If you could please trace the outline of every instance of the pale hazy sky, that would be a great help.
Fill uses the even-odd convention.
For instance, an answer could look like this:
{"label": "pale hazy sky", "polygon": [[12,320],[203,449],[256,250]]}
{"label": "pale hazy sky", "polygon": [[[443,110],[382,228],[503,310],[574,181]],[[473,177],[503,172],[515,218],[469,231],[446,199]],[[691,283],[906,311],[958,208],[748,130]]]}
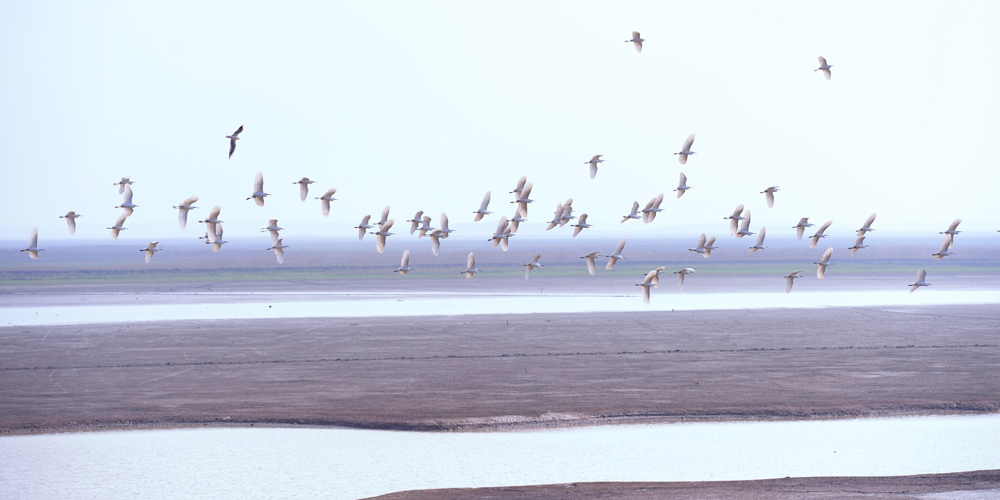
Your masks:
{"label": "pale hazy sky", "polygon": [[[514,215],[508,193],[522,174],[535,183],[526,234],[568,238],[571,230],[543,232],[556,204],[572,196],[577,213],[590,213],[591,238],[636,234],[728,234],[723,217],[741,202],[753,211],[752,230],[767,225],[769,238],[807,215],[816,224],[833,219],[832,235],[851,233],[874,211],[880,232],[937,233],[958,217],[967,232],[1000,230],[995,204],[1000,162],[1000,73],[993,54],[1000,45],[1000,3],[990,2],[289,2],[38,2],[0,3],[0,160],[6,192],[2,199],[5,240],[26,240],[31,227],[38,226],[42,241],[70,238],[60,214],[79,211],[77,239],[108,239],[122,200],[113,182],[131,175],[138,206],[121,238],[130,242],[201,236],[207,209],[220,204],[227,237],[256,236],[269,218],[279,218],[286,235],[352,236],[361,217],[391,204],[398,234],[417,209],[437,217],[444,210],[464,236],[491,234],[500,215]],[[642,204],[665,191],[664,211],[653,224],[618,224],[634,200]],[[193,194],[202,197],[186,230],[179,229],[172,206]],[[263,209],[247,201],[256,172],[263,171],[268,198]],[[477,225],[467,224],[486,190],[493,190],[492,215]],[[696,133],[695,154],[683,168],[673,155],[690,133]],[[328,187],[339,188],[330,218],[322,218],[317,197]],[[300,202],[293,182],[304,175],[316,180],[307,203]],[[678,201],[671,192],[682,170],[694,188]],[[586,161],[594,154],[605,155],[596,180],[590,180]],[[831,82],[815,71],[820,54],[834,64]],[[228,134],[245,124],[235,155],[228,160]],[[768,209],[759,190],[780,185],[775,208]],[[640,55],[625,41],[637,29],[647,41]]]}

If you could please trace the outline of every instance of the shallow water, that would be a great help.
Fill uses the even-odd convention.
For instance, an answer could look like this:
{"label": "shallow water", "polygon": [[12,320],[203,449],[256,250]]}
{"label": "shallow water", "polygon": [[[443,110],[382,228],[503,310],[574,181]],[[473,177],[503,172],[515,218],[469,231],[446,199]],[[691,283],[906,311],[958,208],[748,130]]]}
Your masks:
{"label": "shallow water", "polygon": [[[658,294],[655,290],[650,304],[644,304],[639,295],[604,294],[472,293],[310,293],[298,294],[276,293],[225,293],[149,294],[153,301],[122,301],[122,305],[105,304],[37,306],[14,305],[0,307],[0,326],[24,326],[56,324],[111,323],[170,320],[267,319],[315,317],[381,317],[488,314],[619,312],[690,310],[724,310],[774,308],[799,308],[981,304],[1000,304],[1000,290],[951,290],[946,293],[909,293],[904,290],[883,290],[798,292],[793,294],[760,292],[692,293]],[[307,295],[312,300],[301,300]]]}
{"label": "shallow water", "polygon": [[423,433],[344,429],[218,428],[96,432],[0,437],[0,496],[7,498],[358,498],[411,489],[542,484],[593,481],[690,481],[758,479],[784,477],[906,475],[992,469],[1000,467],[1000,415],[980,415],[817,421],[695,423],[603,426],[535,431],[480,433]]}

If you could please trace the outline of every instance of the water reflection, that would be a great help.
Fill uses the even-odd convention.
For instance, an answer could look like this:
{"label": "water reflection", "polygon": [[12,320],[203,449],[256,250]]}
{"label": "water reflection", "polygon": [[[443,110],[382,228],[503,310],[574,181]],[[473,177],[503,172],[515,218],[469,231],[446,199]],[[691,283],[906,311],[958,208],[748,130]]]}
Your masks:
{"label": "water reflection", "polygon": [[501,433],[417,433],[336,429],[244,428],[104,432],[2,437],[0,441],[0,487],[8,498],[358,498],[411,489],[542,484],[591,481],[691,481],[756,479],[780,477],[905,475],[991,469],[1000,464],[1000,415],[785,422],[700,423],[612,426]]}

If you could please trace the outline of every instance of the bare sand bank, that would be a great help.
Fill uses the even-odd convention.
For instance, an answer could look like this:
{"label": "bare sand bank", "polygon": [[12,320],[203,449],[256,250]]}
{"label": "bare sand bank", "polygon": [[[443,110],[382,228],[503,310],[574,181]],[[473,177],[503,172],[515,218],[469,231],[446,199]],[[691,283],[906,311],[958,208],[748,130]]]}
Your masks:
{"label": "bare sand bank", "polygon": [[183,321],[0,328],[0,433],[187,425],[322,425],[411,430],[463,430],[514,429],[534,426],[699,419],[781,419],[1000,411],[1000,306],[969,306],[906,308],[834,308],[811,310],[761,310],[459,316],[449,317]]}
{"label": "bare sand bank", "polygon": [[582,483],[494,488],[428,490],[401,492],[375,497],[380,500],[403,500],[482,499],[486,498],[511,500],[528,499],[545,500],[571,498],[578,499],[669,500],[678,499],[701,500],[728,498],[738,498],[746,500],[807,500],[832,499],[934,500],[983,500],[1000,498],[1000,470],[990,470],[949,474],[885,477],[851,477],[795,478],[749,481],[654,483]]}

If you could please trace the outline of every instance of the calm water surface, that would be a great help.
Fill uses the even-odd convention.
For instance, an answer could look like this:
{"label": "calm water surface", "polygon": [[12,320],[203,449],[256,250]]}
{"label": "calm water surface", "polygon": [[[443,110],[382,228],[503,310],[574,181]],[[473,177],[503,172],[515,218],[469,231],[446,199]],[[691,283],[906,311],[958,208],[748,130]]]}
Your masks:
{"label": "calm water surface", "polygon": [[372,317],[486,314],[620,312],[687,310],[731,310],[736,309],[946,305],[969,304],[1000,304],[1000,290],[950,290],[946,293],[909,293],[904,290],[868,290],[854,291],[846,289],[826,292],[772,293],[659,293],[655,290],[650,305],[643,304],[640,295],[574,294],[504,294],[364,293],[313,293],[300,295],[277,293],[228,294],[194,293],[180,295],[156,294],[141,296],[146,302],[135,301],[133,296],[116,300],[114,304],[60,305],[0,305],[0,326],[17,326],[174,320],[250,319],[322,317]]}
{"label": "calm water surface", "polygon": [[479,433],[422,433],[342,429],[218,428],[98,432],[0,437],[0,498],[321,498],[352,499],[411,489],[542,484],[591,481],[705,481],[817,476],[871,476],[953,472],[1000,468],[1000,415],[983,415],[820,421],[709,423],[604,426],[538,431]]}

